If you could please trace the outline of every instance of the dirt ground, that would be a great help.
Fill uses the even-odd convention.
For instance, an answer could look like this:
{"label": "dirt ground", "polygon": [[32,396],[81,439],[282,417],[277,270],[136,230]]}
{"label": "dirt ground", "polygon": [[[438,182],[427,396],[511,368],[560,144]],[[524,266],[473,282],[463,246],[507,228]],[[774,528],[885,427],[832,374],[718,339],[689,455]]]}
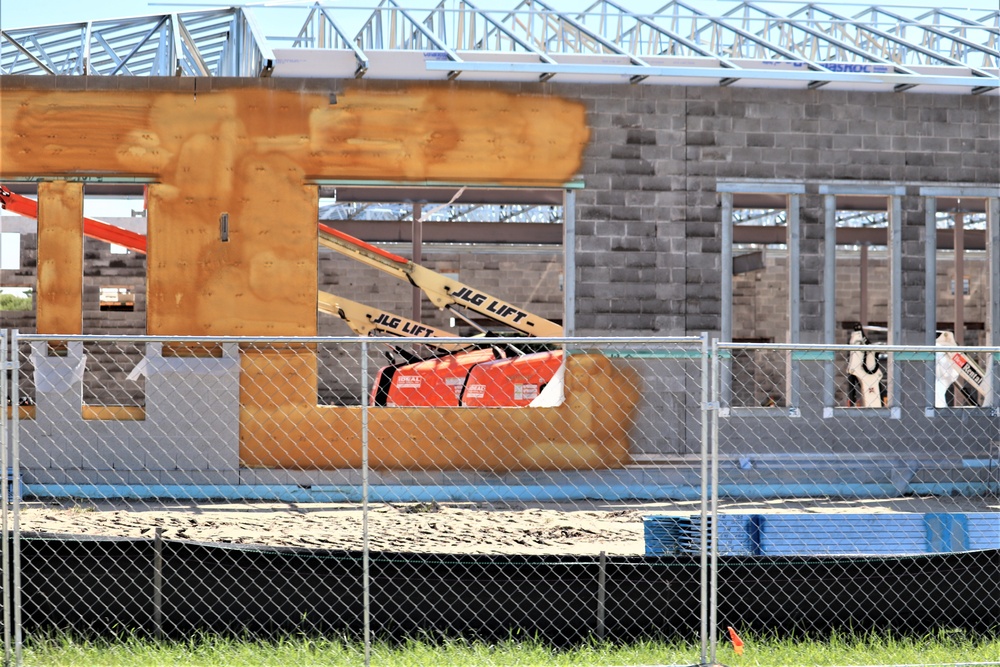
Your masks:
{"label": "dirt ground", "polygon": [[[505,506],[455,503],[371,504],[367,528],[370,549],[417,552],[485,554],[521,554],[640,555],[644,552],[643,517],[650,515],[692,515],[700,513],[699,502],[642,502],[609,504],[597,501],[564,505]],[[26,534],[150,537],[159,526],[164,538],[223,543],[361,550],[363,542],[363,511],[358,503],[343,504],[114,502],[65,501],[57,503],[27,502],[19,514],[21,529]],[[909,497],[892,499],[791,499],[748,502],[720,502],[720,511],[735,513],[761,513],[1000,512],[1000,499],[993,497],[962,498],[942,497]]]}

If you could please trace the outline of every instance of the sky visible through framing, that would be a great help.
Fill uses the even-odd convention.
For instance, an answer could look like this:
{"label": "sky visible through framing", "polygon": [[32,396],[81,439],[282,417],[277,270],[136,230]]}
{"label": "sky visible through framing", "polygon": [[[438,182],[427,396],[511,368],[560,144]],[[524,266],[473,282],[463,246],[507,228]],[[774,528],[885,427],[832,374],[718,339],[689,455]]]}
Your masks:
{"label": "sky visible through framing", "polygon": [[[168,2],[161,0],[0,0],[0,28],[9,29],[61,23],[188,11],[237,5],[253,7],[267,37],[293,36],[302,25],[312,3],[305,0],[275,0],[237,3],[183,2]],[[889,2],[835,1],[818,3],[850,16],[869,6],[876,5],[895,11],[905,7],[942,7],[940,0],[893,0]],[[956,0],[947,4],[948,9],[954,11],[969,10],[985,13],[998,10],[997,0]],[[721,14],[738,4],[738,0],[686,0],[688,4],[706,12]],[[667,4],[667,0],[619,0],[619,4],[638,13],[653,12]],[[802,5],[807,4],[807,0],[760,0],[759,5],[780,13],[789,12]],[[591,5],[594,0],[547,0],[547,4],[559,11],[577,12]],[[474,4],[482,10],[509,10],[519,4],[519,0],[477,0]],[[324,0],[323,4],[329,7],[375,7],[379,0]],[[430,8],[437,4],[439,0],[397,0],[398,5],[408,8]],[[370,10],[350,13],[358,17],[359,26],[370,14]],[[346,18],[347,14],[338,13],[338,18]],[[351,26],[345,24],[345,29],[350,31]]]}

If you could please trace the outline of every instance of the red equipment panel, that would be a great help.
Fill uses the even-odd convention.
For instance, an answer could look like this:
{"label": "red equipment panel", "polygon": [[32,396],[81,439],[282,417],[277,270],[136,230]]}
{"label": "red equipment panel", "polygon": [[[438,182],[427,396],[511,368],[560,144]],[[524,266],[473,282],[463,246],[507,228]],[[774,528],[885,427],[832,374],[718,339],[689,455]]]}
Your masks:
{"label": "red equipment panel", "polygon": [[[372,401],[373,405],[383,405],[391,407],[459,407],[459,400],[469,369],[484,362],[494,361],[498,355],[494,349],[488,348],[463,352],[395,367],[387,367],[380,370]],[[388,373],[390,384],[383,403],[378,394],[385,391],[383,385]]]}
{"label": "red equipment panel", "polygon": [[563,360],[563,351],[546,351],[480,363],[471,370],[465,384],[465,390],[462,396],[462,405],[473,407],[524,407],[531,403],[557,372]]}

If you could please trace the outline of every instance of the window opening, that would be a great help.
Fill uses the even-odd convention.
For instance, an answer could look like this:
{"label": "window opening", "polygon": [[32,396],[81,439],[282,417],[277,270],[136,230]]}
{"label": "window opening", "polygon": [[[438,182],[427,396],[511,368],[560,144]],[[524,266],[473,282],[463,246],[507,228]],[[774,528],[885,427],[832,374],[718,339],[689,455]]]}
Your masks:
{"label": "window opening", "polygon": [[888,343],[890,313],[894,307],[891,303],[891,265],[888,245],[889,217],[887,207],[887,197],[857,197],[850,200],[856,208],[840,208],[844,203],[841,197],[837,199],[835,262],[835,305],[838,324],[835,343],[859,346],[859,350],[839,353],[838,362],[842,379],[837,384],[837,404],[849,407],[882,407],[889,404],[889,387],[888,356],[877,348]]}
{"label": "window opening", "polygon": [[[481,293],[562,328],[564,290],[563,206],[552,201],[543,203],[520,191],[468,191],[464,188],[444,188],[437,194],[407,189],[380,188],[381,198],[352,196],[331,186],[319,188],[319,223],[391,254],[409,260],[433,272],[431,288],[440,280],[457,281],[450,294],[467,289],[472,299]],[[385,344],[371,346],[371,386],[378,390],[370,399],[402,400],[401,387],[376,387],[377,382],[389,383],[398,378],[407,379],[406,391],[414,393],[432,385],[442,387],[442,396],[423,395],[426,405],[459,405],[466,372],[453,379],[437,377],[453,370],[446,362],[417,365],[419,361],[446,357],[455,351],[413,342],[431,329],[430,336],[472,336],[486,332],[492,336],[510,336],[514,341],[543,334],[520,331],[482,312],[455,306],[439,308],[420,285],[364,262],[358,256],[321,242],[317,264],[321,307],[318,323],[319,333],[341,336],[359,332],[358,322],[381,324],[366,335],[385,337]],[[358,347],[320,350],[318,354],[318,402],[322,405],[359,404]],[[512,346],[512,354],[534,353],[531,344]],[[385,373],[386,369],[406,366],[408,373]],[[543,198],[562,200],[562,192],[546,193]],[[515,384],[521,398],[527,395],[523,386]],[[417,382],[419,373],[434,375]]]}
{"label": "window opening", "polygon": [[[790,256],[788,244],[787,210],[782,208],[733,208],[733,243],[732,338],[733,342],[787,343],[790,328],[789,315],[789,266]],[[734,350],[732,369],[732,407],[787,407],[787,353],[779,350]]]}
{"label": "window opening", "polygon": [[16,232],[0,232],[0,270],[9,270],[16,271],[21,269],[21,234]]}
{"label": "window opening", "polygon": [[135,308],[135,296],[133,291],[130,287],[124,286],[103,286],[99,288],[99,304],[100,310],[106,312],[110,311],[133,312]]}
{"label": "window opening", "polygon": [[[986,217],[984,201],[980,200],[967,201],[963,207],[961,199],[950,201],[942,199],[938,202],[949,210],[936,210],[937,247],[935,261],[936,281],[936,343],[943,346],[975,347],[989,345],[988,308],[990,301],[990,275],[989,258],[986,248]],[[965,353],[939,354],[935,368],[935,407],[977,407],[986,404],[988,395],[987,372],[990,362],[987,354],[972,351]]]}
{"label": "window opening", "polygon": [[[107,238],[84,237],[84,254],[83,333],[99,335],[141,335],[146,333],[145,297],[147,271],[146,254],[115,244],[113,236],[117,229],[145,236],[147,232],[144,191],[142,187],[129,184],[88,184],[84,186],[83,212],[85,217],[109,225],[112,229]],[[86,419],[111,420],[143,419],[145,401],[145,376],[129,376],[145,357],[145,345],[112,341],[89,341],[84,343],[83,352],[87,358],[84,377],[83,414]]]}

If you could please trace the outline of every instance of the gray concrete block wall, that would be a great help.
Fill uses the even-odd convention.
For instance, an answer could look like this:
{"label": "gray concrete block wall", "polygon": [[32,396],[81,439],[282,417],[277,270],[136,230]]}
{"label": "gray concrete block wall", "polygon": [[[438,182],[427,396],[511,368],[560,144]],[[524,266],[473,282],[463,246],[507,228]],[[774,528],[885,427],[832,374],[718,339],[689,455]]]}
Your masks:
{"label": "gray concrete block wall", "polygon": [[159,344],[149,344],[147,351],[145,414],[143,420],[84,420],[82,413],[85,373],[76,372],[86,357],[83,343],[71,342],[66,356],[48,356],[46,343],[32,343],[32,363],[37,370],[35,418],[21,421],[22,476],[26,483],[67,485],[74,484],[232,484],[239,480],[239,361],[235,347],[227,345],[223,358],[164,358],[159,355]]}
{"label": "gray concrete block wall", "polygon": [[[790,91],[728,87],[616,86],[610,91],[602,86],[552,87],[554,93],[580,98],[587,106],[592,135],[582,174],[587,188],[577,195],[578,334],[606,333],[679,335],[718,330],[720,200],[717,194],[718,179],[789,179],[814,183],[830,179],[900,183],[996,183],[1000,178],[1000,102],[996,97],[824,90]],[[675,281],[683,274],[682,298],[660,286],[651,298],[622,301],[608,298],[622,281],[638,288],[636,275],[602,270],[615,265],[617,252],[631,252],[626,241],[612,248],[612,239],[630,238],[643,222],[651,224],[657,264]],[[904,265],[905,301],[902,312],[904,329],[916,330],[923,326],[921,233],[924,217],[914,187],[904,199],[904,240],[908,257]],[[802,285],[821,285],[823,219],[822,199],[813,190],[802,199]],[[802,305],[802,328],[807,332],[822,329],[822,309],[816,302],[823,290],[811,290]],[[654,205],[636,206],[638,213],[623,214],[618,207],[655,192]]]}

